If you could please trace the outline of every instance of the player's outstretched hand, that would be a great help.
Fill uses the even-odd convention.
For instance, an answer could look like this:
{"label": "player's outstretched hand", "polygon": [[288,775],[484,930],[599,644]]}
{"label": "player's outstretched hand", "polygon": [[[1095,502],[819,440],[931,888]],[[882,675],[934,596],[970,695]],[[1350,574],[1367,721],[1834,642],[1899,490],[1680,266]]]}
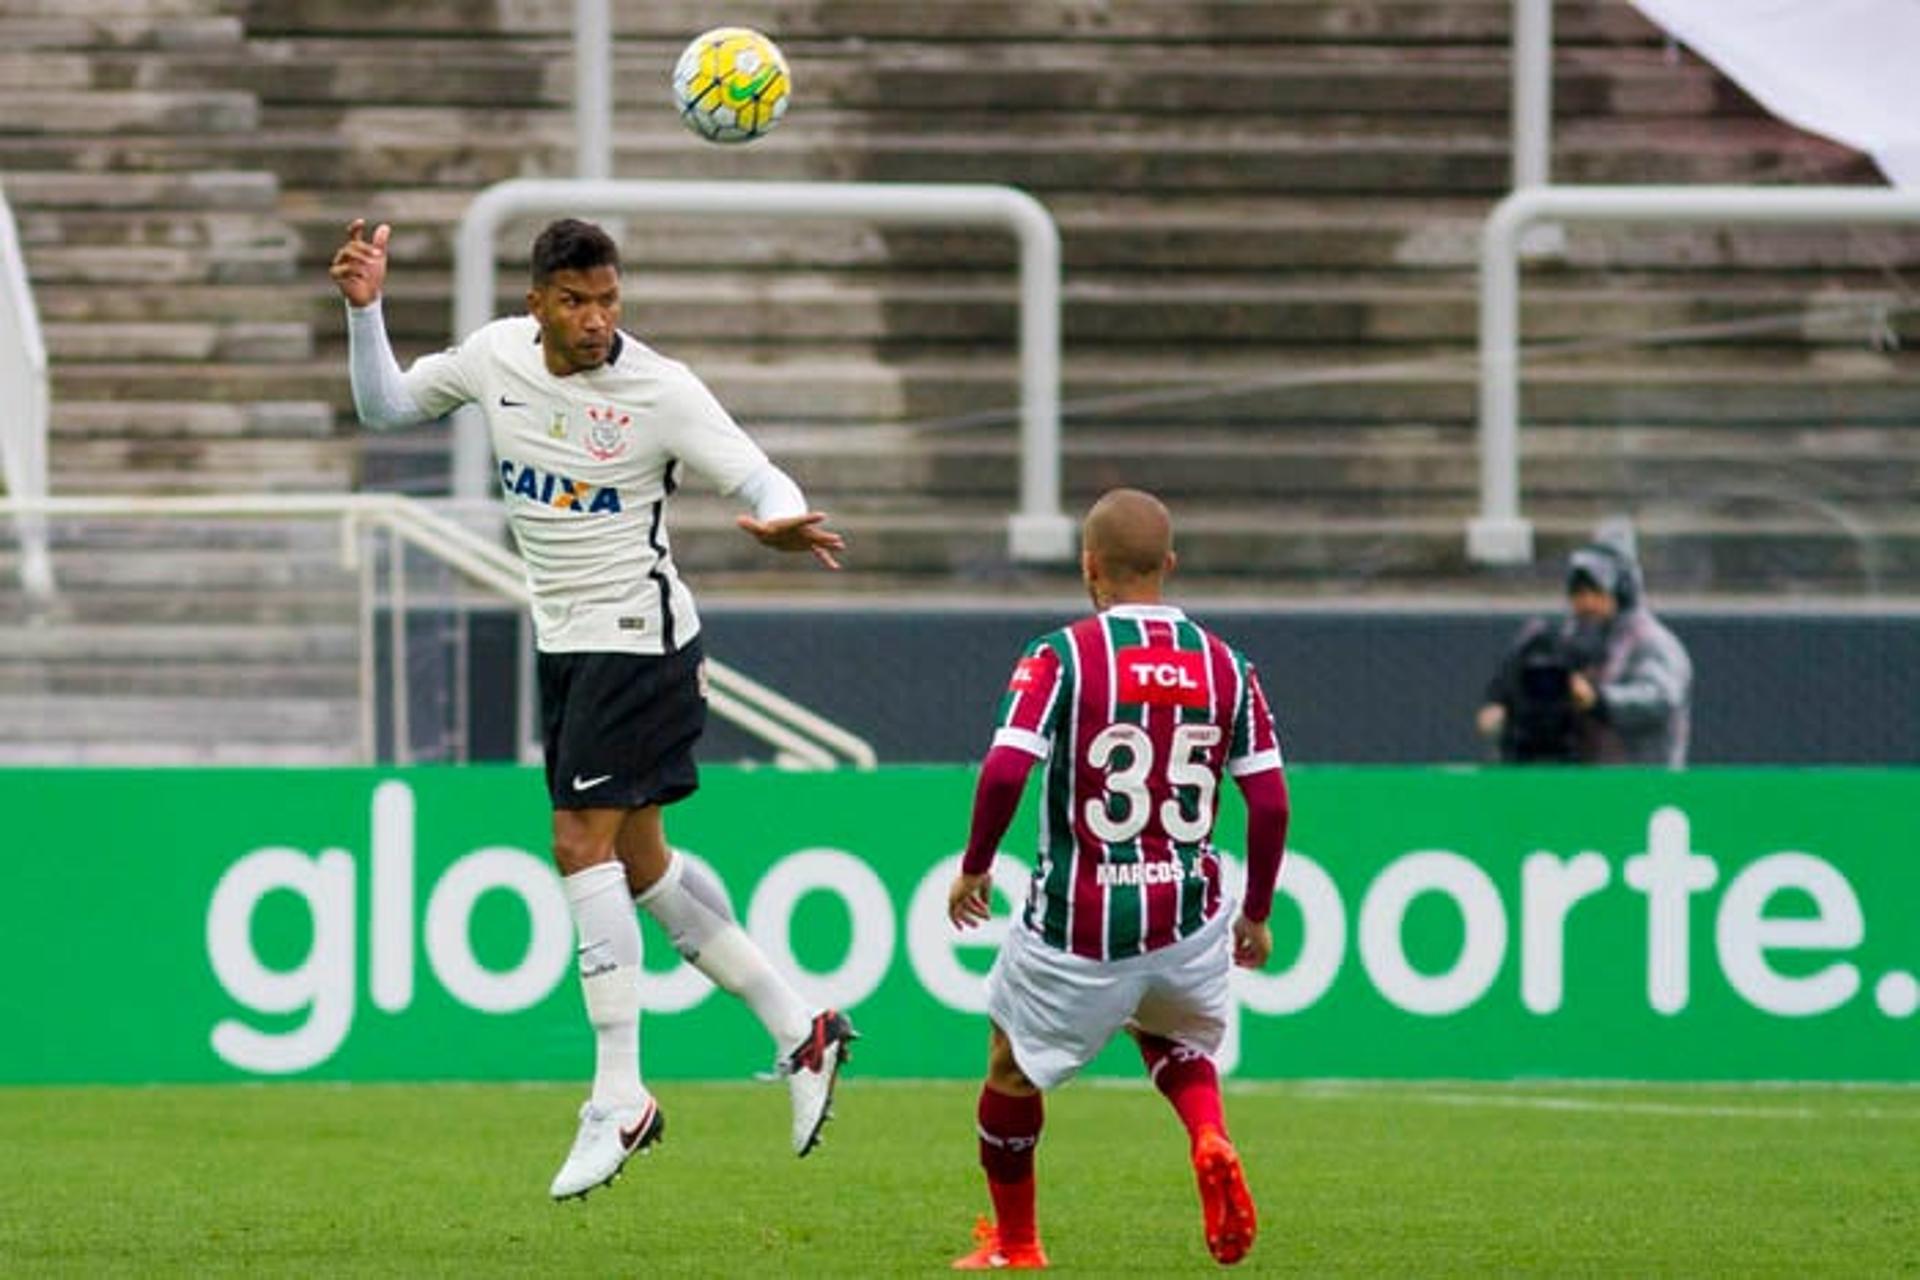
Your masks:
{"label": "player's outstretched hand", "polygon": [[366,307],[380,298],[387,269],[387,244],[392,228],[384,223],[375,227],[369,239],[366,235],[366,219],[356,218],[348,226],[346,240],[335,254],[330,267],[330,275],[343,297],[354,307]]}
{"label": "player's outstretched hand", "polygon": [[949,891],[949,917],[955,926],[962,929],[973,928],[987,920],[991,913],[990,893],[991,887],[991,873],[972,875],[961,873],[955,877]]}
{"label": "player's outstretched hand", "polygon": [[810,512],[803,515],[760,521],[749,515],[740,515],[737,520],[739,527],[769,548],[791,552],[808,551],[827,569],[838,570],[841,566],[835,554],[844,550],[845,540],[841,535],[824,527],[826,515],[820,512]]}
{"label": "player's outstretched hand", "polygon": [[1251,921],[1243,915],[1237,915],[1233,923],[1234,963],[1241,967],[1252,969],[1262,969],[1272,953],[1272,939],[1270,927],[1266,922]]}

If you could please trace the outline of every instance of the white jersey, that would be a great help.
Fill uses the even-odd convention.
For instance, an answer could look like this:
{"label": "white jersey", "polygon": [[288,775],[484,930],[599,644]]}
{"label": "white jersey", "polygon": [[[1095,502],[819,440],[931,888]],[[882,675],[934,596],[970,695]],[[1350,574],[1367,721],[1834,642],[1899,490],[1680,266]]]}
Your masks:
{"label": "white jersey", "polygon": [[661,356],[625,333],[617,335],[605,365],[560,378],[547,371],[535,319],[525,316],[492,321],[454,349],[419,359],[404,374],[404,387],[423,412],[438,417],[471,402],[485,412],[510,522],[527,568],[538,647],[544,652],[605,651],[663,654],[685,645],[700,629],[692,598],[675,571],[664,521],[664,504],[676,487],[683,462],[729,493],[767,463],[766,456],[685,365]]}

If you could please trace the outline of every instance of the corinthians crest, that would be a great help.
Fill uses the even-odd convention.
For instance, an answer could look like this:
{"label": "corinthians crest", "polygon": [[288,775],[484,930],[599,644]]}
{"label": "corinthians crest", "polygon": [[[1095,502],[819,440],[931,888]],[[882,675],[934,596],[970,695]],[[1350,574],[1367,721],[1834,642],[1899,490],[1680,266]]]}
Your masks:
{"label": "corinthians crest", "polygon": [[628,449],[632,417],[610,406],[595,406],[586,410],[589,421],[585,444],[588,453],[596,460],[605,461],[621,456]]}

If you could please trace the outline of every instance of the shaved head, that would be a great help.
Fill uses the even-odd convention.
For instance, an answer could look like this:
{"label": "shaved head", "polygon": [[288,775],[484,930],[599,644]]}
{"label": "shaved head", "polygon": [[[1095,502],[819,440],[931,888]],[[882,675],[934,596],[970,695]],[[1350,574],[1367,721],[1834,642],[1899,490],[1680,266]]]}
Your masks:
{"label": "shaved head", "polygon": [[1172,541],[1171,517],[1165,506],[1154,496],[1138,489],[1122,488],[1108,491],[1091,507],[1083,526],[1083,552],[1091,572],[1116,586],[1160,578],[1169,567]]}

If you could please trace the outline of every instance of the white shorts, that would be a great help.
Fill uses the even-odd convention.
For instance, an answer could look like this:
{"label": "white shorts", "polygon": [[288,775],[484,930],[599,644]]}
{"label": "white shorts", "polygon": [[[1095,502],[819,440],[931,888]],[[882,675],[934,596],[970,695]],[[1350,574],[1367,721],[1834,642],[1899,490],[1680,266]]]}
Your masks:
{"label": "white shorts", "polygon": [[1130,1026],[1213,1056],[1223,1041],[1230,1008],[1230,909],[1225,908],[1193,935],[1165,948],[1117,961],[1096,961],[1050,947],[1016,921],[986,981],[988,1013],[1010,1040],[1016,1062],[1034,1086],[1047,1091],[1067,1081],[1103,1050],[1117,1032]]}

